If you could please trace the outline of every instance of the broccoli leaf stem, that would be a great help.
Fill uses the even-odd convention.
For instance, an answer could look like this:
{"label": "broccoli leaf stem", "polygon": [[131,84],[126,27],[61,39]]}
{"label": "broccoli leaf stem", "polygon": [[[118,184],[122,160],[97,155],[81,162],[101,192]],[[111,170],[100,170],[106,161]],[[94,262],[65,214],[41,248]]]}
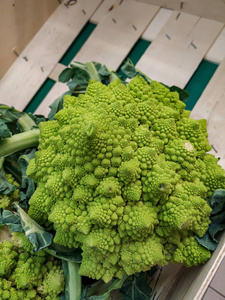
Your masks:
{"label": "broccoli leaf stem", "polygon": [[81,277],[79,273],[80,264],[74,262],[62,260],[62,262],[64,273],[65,280],[66,284],[65,291],[65,299],[68,300],[79,300],[81,299],[82,283]]}
{"label": "broccoli leaf stem", "polygon": [[28,114],[26,114],[22,115],[18,120],[17,123],[18,127],[20,127],[22,131],[28,131],[32,129],[32,128],[37,126],[35,122],[32,120]]}
{"label": "broccoli leaf stem", "polygon": [[8,138],[6,138],[0,141],[0,157],[5,157],[21,150],[26,149],[30,147],[36,147],[39,143],[39,136],[40,132],[39,129],[35,129],[31,130],[16,134]]}

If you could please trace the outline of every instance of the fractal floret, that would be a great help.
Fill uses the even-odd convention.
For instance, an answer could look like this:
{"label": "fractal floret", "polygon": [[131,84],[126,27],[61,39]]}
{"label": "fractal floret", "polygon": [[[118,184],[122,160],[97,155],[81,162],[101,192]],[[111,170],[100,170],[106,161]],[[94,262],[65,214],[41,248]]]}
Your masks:
{"label": "fractal floret", "polygon": [[[85,94],[77,96],[64,95],[63,109],[56,114],[54,120],[40,123],[40,134],[38,150],[28,166],[27,175],[35,181],[37,188],[29,202],[29,216],[46,228],[55,229],[54,243],[73,248],[82,248],[82,261],[79,274],[96,279],[103,279],[106,283],[114,277],[121,278],[125,273],[129,275],[137,272],[149,270],[152,266],[183,262],[188,266],[204,263],[210,256],[210,252],[197,243],[195,235],[202,237],[209,227],[211,209],[207,203],[207,199],[215,189],[225,188],[225,173],[214,156],[208,153],[211,147],[208,141],[206,120],[194,120],[190,118],[190,111],[185,110],[185,105],[179,98],[179,94],[155,81],[148,82],[142,77],[138,75],[125,85],[117,79],[107,86],[91,79]],[[47,285],[44,290],[49,290]]]}
{"label": "fractal floret", "polygon": [[59,300],[65,288],[64,276],[61,261],[48,254],[42,250],[34,253],[33,246],[24,233],[14,232],[13,231],[11,241],[6,240],[0,243],[0,299],[19,300],[25,299],[28,300],[30,299],[39,300],[43,299],[48,300]]}

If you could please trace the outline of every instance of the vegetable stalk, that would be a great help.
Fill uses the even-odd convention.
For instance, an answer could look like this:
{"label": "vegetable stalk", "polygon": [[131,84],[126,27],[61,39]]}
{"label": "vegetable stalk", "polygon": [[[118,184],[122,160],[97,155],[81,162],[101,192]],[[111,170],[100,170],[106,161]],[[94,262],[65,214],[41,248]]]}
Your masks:
{"label": "vegetable stalk", "polygon": [[34,147],[38,146],[39,142],[39,136],[40,132],[39,129],[35,129],[31,130],[16,134],[8,138],[6,138],[0,141],[0,157],[5,157],[14,153],[30,147]]}
{"label": "vegetable stalk", "polygon": [[82,283],[81,277],[79,273],[80,264],[75,262],[67,261],[62,260],[62,262],[64,273],[65,280],[66,284],[65,293],[65,299],[78,300],[80,300],[81,299]]}

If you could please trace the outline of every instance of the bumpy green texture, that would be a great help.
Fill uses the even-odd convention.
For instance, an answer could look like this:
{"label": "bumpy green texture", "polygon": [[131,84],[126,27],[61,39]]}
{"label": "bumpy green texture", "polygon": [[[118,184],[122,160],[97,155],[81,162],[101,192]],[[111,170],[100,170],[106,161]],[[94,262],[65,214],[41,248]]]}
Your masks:
{"label": "bumpy green texture", "polygon": [[[211,148],[207,138],[206,120],[194,120],[189,118],[190,112],[185,110],[185,104],[179,100],[179,95],[154,80],[149,85],[141,76],[137,76],[124,86],[118,79],[106,86],[91,79],[85,95],[76,97],[65,95],[63,109],[55,115],[55,120],[40,123],[40,144],[34,158],[28,167],[27,174],[37,183],[37,188],[30,200],[29,216],[45,227],[52,226],[55,230],[55,242],[61,245],[71,247],[81,247],[83,257],[79,274],[96,279],[102,279],[107,282],[114,277],[122,277],[124,273],[131,274],[149,269],[156,264],[164,265],[170,262],[184,262],[188,266],[204,263],[211,253],[195,243],[194,234],[202,237],[208,228],[211,209],[207,203],[207,197],[216,189],[225,187],[225,172],[218,164],[218,160],[212,155],[207,153]],[[201,256],[201,250],[206,254]]]}
{"label": "bumpy green texture", "polygon": [[61,265],[61,261],[47,254],[42,250],[34,254],[32,245],[27,237],[23,233],[13,232],[11,241],[5,241],[0,244],[0,299],[19,300],[27,300],[31,299],[38,300],[45,299],[60,300],[60,295],[64,290],[64,279],[63,270]]}
{"label": "bumpy green texture", "polygon": [[15,203],[18,202],[20,198],[19,189],[20,185],[15,181],[13,176],[10,174],[6,174],[6,178],[8,182],[16,187],[15,191],[9,194],[4,194],[0,195],[0,209],[7,209],[11,210],[14,202]]}

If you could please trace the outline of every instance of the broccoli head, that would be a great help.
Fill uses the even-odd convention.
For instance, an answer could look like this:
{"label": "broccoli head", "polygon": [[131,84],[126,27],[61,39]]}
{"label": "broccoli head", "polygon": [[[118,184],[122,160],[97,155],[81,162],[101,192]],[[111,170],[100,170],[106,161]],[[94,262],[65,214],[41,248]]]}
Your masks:
{"label": "broccoli head", "polygon": [[[178,92],[172,92],[166,87],[154,80],[149,84],[143,77],[138,75],[124,86],[118,78],[107,86],[91,79],[84,95],[64,97],[63,109],[56,114],[54,120],[40,123],[40,136],[38,150],[28,166],[27,175],[35,181],[37,188],[29,203],[29,216],[45,227],[52,226],[55,231],[54,242],[67,247],[81,247],[83,257],[79,274],[96,279],[102,278],[106,282],[115,277],[122,277],[124,273],[131,274],[149,269],[156,264],[165,264],[171,262],[184,262],[188,265],[203,263],[210,255],[210,251],[202,257],[198,254],[196,260],[192,259],[199,249],[194,241],[194,235],[203,236],[208,229],[211,210],[207,203],[207,198],[216,188],[225,188],[225,171],[218,165],[218,160],[207,153],[211,148],[207,138],[206,120],[191,120],[189,111],[185,110],[185,104],[180,100]],[[173,251],[179,255],[180,259],[174,259]],[[190,260],[186,257],[184,253],[190,253]],[[189,240],[192,250],[188,244]]]}
{"label": "broccoli head", "polygon": [[34,253],[32,244],[31,243],[24,233],[16,232],[12,232],[12,236],[11,240],[0,243],[0,298],[3,299],[15,300],[26,299],[60,299],[60,294],[64,291],[65,285],[63,271],[60,260],[48,254],[43,250]]}

